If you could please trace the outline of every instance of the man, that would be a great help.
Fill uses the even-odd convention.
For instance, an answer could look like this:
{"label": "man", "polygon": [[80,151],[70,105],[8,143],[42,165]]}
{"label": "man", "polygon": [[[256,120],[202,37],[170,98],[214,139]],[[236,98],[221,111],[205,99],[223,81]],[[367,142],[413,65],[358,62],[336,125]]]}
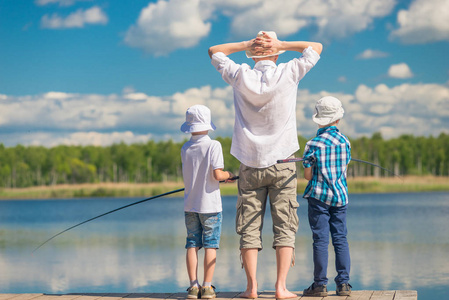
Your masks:
{"label": "man", "polygon": [[[240,243],[241,255],[247,278],[247,289],[240,296],[244,298],[257,298],[257,285],[256,276],[258,251],[262,249],[261,233],[267,197],[269,197],[272,217],[274,238],[273,247],[276,251],[277,276],[275,297],[279,299],[297,297],[286,288],[286,280],[290,265],[294,260],[295,235],[298,225],[296,190],[296,167],[294,163],[276,165],[276,160],[291,157],[299,148],[296,127],[296,102],[298,83],[320,58],[322,47],[321,43],[297,41],[288,42],[278,40],[275,32],[259,32],[258,36],[253,40],[217,45],[209,48],[209,55],[215,68],[221,73],[224,80],[234,88],[235,121],[231,152],[241,163],[239,173],[239,190],[236,221],[236,231],[241,236]],[[256,63],[253,69],[248,64],[237,64],[227,56],[238,51],[245,51],[248,58],[252,58]],[[278,55],[288,50],[301,52],[303,56],[291,60],[287,63],[276,65]]]}

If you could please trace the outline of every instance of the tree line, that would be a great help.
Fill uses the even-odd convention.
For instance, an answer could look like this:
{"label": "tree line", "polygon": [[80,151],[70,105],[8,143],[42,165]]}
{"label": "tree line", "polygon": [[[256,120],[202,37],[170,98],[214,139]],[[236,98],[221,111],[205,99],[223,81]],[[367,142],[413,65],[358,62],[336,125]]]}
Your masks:
{"label": "tree line", "polygon": [[[164,141],[157,142],[150,140],[146,143],[128,144],[122,143],[104,147],[96,146],[69,146],[61,145],[50,148],[39,146],[22,146],[6,147],[0,143],[0,187],[13,188],[62,184],[117,182],[142,183],[172,181],[180,181],[182,178],[180,150],[184,142]],[[437,137],[416,137],[412,135],[403,135],[397,138],[385,140],[378,132],[369,137],[351,139],[352,157],[377,164],[399,175],[424,175],[449,176],[449,135],[442,133]],[[394,176],[388,172],[364,163],[351,162],[348,169],[348,176]],[[239,163],[230,153],[231,138],[216,138],[222,144],[225,163],[225,168],[238,175]],[[301,156],[307,139],[299,135],[301,149],[296,155]],[[302,173],[302,167],[298,164],[298,173]]]}

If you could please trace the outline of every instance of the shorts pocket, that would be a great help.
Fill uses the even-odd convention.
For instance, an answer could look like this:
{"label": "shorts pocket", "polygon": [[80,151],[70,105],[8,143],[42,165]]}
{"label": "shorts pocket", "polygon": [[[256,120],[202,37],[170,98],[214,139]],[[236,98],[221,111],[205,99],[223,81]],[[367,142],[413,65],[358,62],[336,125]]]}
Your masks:
{"label": "shorts pocket", "polygon": [[275,173],[276,171],[277,184],[279,187],[284,186],[293,186],[294,184],[295,188],[297,183],[296,181],[297,175],[296,171],[297,171],[295,163],[282,163],[274,165]]}
{"label": "shorts pocket", "polygon": [[289,223],[291,227],[291,231],[292,230],[296,233],[298,229],[299,225],[299,218],[297,212],[299,205],[298,201],[295,199],[291,199],[289,202],[289,211],[290,209],[289,216]]}
{"label": "shorts pocket", "polygon": [[295,172],[296,170],[296,164],[293,162],[289,163],[279,163],[274,165],[274,168],[278,171],[291,170],[289,171]]}
{"label": "shorts pocket", "polygon": [[239,199],[238,198],[236,209],[236,222],[235,220],[236,230],[237,234],[241,234],[241,233],[243,226],[243,204],[242,206],[243,201]]}

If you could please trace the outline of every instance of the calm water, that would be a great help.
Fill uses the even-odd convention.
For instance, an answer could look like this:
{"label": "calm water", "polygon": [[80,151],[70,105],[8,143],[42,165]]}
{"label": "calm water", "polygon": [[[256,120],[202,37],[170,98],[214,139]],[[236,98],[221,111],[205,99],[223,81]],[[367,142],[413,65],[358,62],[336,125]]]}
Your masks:
{"label": "calm water", "polygon": [[[179,198],[161,198],[131,207],[78,227],[59,236],[32,254],[32,250],[49,237],[77,223],[142,198],[112,199],[99,198],[93,199],[14,201],[0,201],[0,293],[139,292],[157,292],[186,291],[188,280],[185,268],[185,231],[183,215],[183,199]],[[351,283],[355,289],[384,290],[409,289],[418,290],[419,299],[445,299],[449,293],[449,193],[414,193],[410,194],[376,194],[352,195],[348,210],[349,241],[352,260]],[[234,232],[234,220],[236,197],[223,197],[224,217],[222,240],[218,256],[214,283],[221,291],[239,291],[245,289],[245,277],[239,261],[238,237]],[[296,265],[289,273],[288,289],[298,291],[302,290],[312,283],[312,267],[311,235],[306,216],[307,206],[305,200],[301,198],[298,212],[301,222],[297,236]],[[260,252],[258,274],[260,290],[273,290],[276,270],[274,251],[271,247],[272,238],[270,217],[266,215],[264,233],[264,250]],[[336,276],[331,260],[328,273],[330,279],[329,290],[336,289],[332,279]],[[200,264],[200,280],[203,277]]]}

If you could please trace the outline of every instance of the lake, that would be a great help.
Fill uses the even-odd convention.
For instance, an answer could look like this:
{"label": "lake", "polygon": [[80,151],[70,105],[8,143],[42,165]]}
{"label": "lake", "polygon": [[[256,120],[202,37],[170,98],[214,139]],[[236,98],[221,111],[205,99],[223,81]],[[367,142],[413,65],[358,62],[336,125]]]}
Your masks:
{"label": "lake", "polygon": [[[178,197],[160,198],[130,207],[82,225],[62,234],[32,253],[33,249],[55,234],[78,223],[124,205],[137,201],[144,198],[110,198],[0,201],[0,293],[82,293],[107,292],[111,293],[182,292],[189,286],[185,263],[185,233],[182,192]],[[430,193],[369,194],[351,194],[348,209],[348,236],[352,261],[351,284],[355,290],[418,290],[419,300],[448,298],[449,292],[449,192],[436,192]],[[239,260],[239,239],[234,230],[236,196],[225,196],[223,200],[223,231],[213,284],[221,291],[243,291],[246,286],[245,276]],[[300,206],[298,212],[300,223],[296,244],[296,265],[290,270],[287,287],[293,291],[302,291],[312,283],[313,276],[311,232],[308,225],[306,200],[299,197]],[[271,219],[267,210],[263,235],[264,248],[259,255],[258,276],[259,290],[273,290],[276,277],[275,252],[272,248]],[[328,290],[335,290],[333,279],[336,275],[331,248],[328,275],[329,279]],[[199,276],[202,281],[202,262]],[[200,263],[204,252],[200,250]]]}

